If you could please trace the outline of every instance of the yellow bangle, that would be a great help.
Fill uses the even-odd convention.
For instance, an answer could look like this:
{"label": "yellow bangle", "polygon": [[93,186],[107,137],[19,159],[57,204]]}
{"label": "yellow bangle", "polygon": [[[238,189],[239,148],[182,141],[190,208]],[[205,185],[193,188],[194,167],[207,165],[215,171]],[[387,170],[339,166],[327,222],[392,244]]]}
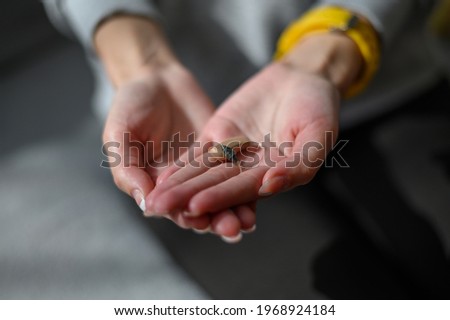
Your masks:
{"label": "yellow bangle", "polygon": [[359,49],[364,61],[364,66],[359,77],[347,90],[344,94],[345,98],[350,98],[362,92],[369,84],[378,69],[381,52],[380,44],[377,33],[369,23],[358,18],[355,14],[348,10],[337,7],[321,7],[307,13],[299,19],[288,26],[279,39],[275,56],[275,60],[281,59],[297,45],[301,39],[308,35],[316,33],[336,32],[343,32],[354,41]]}
{"label": "yellow bangle", "polygon": [[450,39],[450,0],[442,0],[436,7],[430,19],[431,28],[435,34],[444,38]]}

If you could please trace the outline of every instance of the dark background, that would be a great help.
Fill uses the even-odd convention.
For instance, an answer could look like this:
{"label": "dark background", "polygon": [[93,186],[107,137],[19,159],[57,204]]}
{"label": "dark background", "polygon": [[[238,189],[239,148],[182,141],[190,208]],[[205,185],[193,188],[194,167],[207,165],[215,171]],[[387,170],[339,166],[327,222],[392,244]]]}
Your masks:
{"label": "dark background", "polygon": [[60,35],[49,22],[41,2],[34,0],[24,0],[22,1],[3,1],[0,5],[0,105],[2,112],[0,119],[0,154],[4,155],[28,144],[73,130],[90,111],[90,97],[93,86],[92,77],[84,59],[82,50],[78,44]]}

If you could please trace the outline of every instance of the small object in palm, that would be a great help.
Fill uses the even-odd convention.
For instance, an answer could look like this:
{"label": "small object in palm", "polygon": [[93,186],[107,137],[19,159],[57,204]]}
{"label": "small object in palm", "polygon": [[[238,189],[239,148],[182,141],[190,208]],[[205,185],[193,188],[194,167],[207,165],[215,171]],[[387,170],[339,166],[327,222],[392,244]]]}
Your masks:
{"label": "small object in palm", "polygon": [[233,148],[229,147],[225,145],[221,144],[221,145],[223,156],[227,162],[229,162],[236,163],[238,160],[236,154],[236,153]]}
{"label": "small object in palm", "polygon": [[242,149],[247,147],[251,145],[251,141],[246,137],[240,136],[225,140],[221,143],[217,145],[210,148],[209,153],[215,160],[234,163],[238,163],[239,161],[236,155],[243,150]]}

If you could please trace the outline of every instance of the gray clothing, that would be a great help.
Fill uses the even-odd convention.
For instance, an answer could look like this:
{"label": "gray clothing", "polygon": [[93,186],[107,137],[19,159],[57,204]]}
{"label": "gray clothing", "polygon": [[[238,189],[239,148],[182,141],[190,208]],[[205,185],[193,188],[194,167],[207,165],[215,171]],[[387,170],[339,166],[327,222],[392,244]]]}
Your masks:
{"label": "gray clothing", "polygon": [[120,0],[43,0],[53,21],[60,29],[77,37],[87,49],[97,78],[97,88],[93,103],[103,118],[107,114],[113,92],[92,47],[92,38],[96,27],[101,20],[117,12],[125,12],[144,16],[161,21],[176,51],[186,66],[192,70],[214,101],[218,104],[246,79],[271,60],[277,39],[284,28],[291,22],[313,6],[328,5],[337,5],[346,7],[367,17],[379,32],[383,40],[384,54],[381,68],[376,78],[366,92],[353,100],[345,103],[342,112],[342,126],[347,127],[381,113],[396,106],[414,93],[423,91],[434,84],[439,77],[438,69],[427,47],[427,37],[424,31],[425,19],[435,1],[423,0],[303,0],[207,0],[167,0],[161,1],[139,0],[128,1]]}

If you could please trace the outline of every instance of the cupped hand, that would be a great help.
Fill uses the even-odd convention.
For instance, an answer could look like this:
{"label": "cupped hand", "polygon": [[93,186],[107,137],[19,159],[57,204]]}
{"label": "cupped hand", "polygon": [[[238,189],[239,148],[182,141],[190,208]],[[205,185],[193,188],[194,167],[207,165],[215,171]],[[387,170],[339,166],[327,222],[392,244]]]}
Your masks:
{"label": "cupped hand", "polygon": [[[140,16],[125,13],[114,15],[106,19],[98,26],[94,38],[94,45],[112,83],[116,88],[116,96],[106,123],[103,137],[106,153],[115,161],[109,162],[115,182],[119,188],[134,198],[146,215],[152,215],[145,202],[145,198],[153,190],[157,177],[187,148],[194,138],[192,134],[199,133],[213,112],[213,106],[190,73],[183,67],[175,56],[159,25],[150,19]],[[228,232],[229,226],[243,228],[254,215],[254,211],[250,206],[212,213],[208,216],[193,219],[186,217],[179,212],[171,212],[163,215],[184,228],[193,228],[204,230],[210,227],[222,236],[232,236],[237,234]],[[230,241],[236,239],[225,238]]]}
{"label": "cupped hand", "polygon": [[225,163],[211,166],[186,165],[182,167],[174,166],[159,177],[157,186],[150,196],[151,209],[158,212],[186,211],[185,217],[200,217],[207,213],[224,210],[255,201],[259,198],[281,192],[309,182],[317,172],[331,148],[337,134],[338,122],[339,94],[335,86],[325,77],[317,73],[302,70],[282,62],[274,62],[250,79],[227,100],[209,121],[204,129],[200,139],[201,143],[220,142],[234,136],[245,136],[250,140],[261,144],[259,150],[241,156],[240,164]]}
{"label": "cupped hand", "polygon": [[[113,152],[120,156],[120,162],[110,165],[113,177],[116,184],[120,189],[134,198],[144,211],[146,211],[145,198],[153,189],[158,175],[173,162],[177,156],[177,152],[182,152],[182,147],[186,148],[189,135],[200,132],[213,112],[212,104],[189,72],[180,65],[175,63],[157,68],[145,68],[130,79],[118,86],[112,107],[107,119],[103,136],[103,140],[109,154]],[[209,218],[195,219],[186,218],[178,214],[168,216],[183,227],[193,227],[199,229],[205,229],[210,223]]]}
{"label": "cupped hand", "polygon": [[240,165],[227,163],[217,166],[206,165],[207,169],[201,169],[196,165],[174,166],[164,172],[158,179],[158,184],[150,198],[152,210],[159,211],[186,210],[186,216],[199,217],[206,213],[233,207],[256,200],[309,182],[317,172],[336,140],[338,128],[338,111],[340,103],[340,97],[359,76],[363,67],[363,61],[361,53],[352,39],[341,33],[325,33],[310,35],[301,41],[280,61],[270,64],[243,85],[223,104],[206,126],[200,139],[205,145],[209,141],[220,142],[236,136],[243,136],[262,145],[257,152],[241,154]]}

